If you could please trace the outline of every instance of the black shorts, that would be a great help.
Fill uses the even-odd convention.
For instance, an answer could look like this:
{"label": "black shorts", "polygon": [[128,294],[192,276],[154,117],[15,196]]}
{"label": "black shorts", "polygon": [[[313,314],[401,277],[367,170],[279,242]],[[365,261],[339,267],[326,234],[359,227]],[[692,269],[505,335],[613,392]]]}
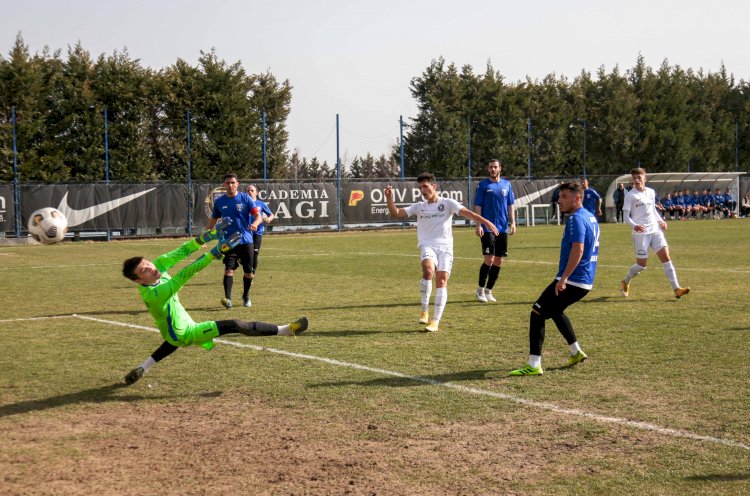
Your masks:
{"label": "black shorts", "polygon": [[254,244],[240,244],[225,254],[224,259],[225,270],[236,270],[241,264],[245,273],[251,273],[253,269],[254,251]]}
{"label": "black shorts", "polygon": [[551,284],[544,290],[535,303],[533,307],[540,315],[546,319],[557,315],[561,315],[567,307],[580,300],[588,294],[589,290],[567,284],[565,290],[556,295],[555,292],[555,287],[558,281],[554,279]]}
{"label": "black shorts", "polygon": [[499,257],[507,257],[508,255],[507,251],[508,245],[508,233],[500,233],[496,236],[491,232],[485,231],[481,239],[483,255],[491,255]]}

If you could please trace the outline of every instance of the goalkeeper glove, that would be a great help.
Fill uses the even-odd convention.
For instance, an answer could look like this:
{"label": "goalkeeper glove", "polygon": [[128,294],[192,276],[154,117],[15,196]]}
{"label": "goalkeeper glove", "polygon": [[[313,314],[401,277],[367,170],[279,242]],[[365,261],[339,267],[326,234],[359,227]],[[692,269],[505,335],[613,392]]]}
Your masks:
{"label": "goalkeeper glove", "polygon": [[223,259],[224,254],[228,252],[241,243],[242,237],[240,233],[236,232],[226,238],[221,239],[214,248],[210,250],[211,255],[218,260]]}
{"label": "goalkeeper glove", "polygon": [[212,230],[208,230],[204,232],[200,235],[195,238],[198,244],[203,245],[211,241],[224,238],[225,236],[225,231],[232,223],[232,218],[220,218],[217,222]]}

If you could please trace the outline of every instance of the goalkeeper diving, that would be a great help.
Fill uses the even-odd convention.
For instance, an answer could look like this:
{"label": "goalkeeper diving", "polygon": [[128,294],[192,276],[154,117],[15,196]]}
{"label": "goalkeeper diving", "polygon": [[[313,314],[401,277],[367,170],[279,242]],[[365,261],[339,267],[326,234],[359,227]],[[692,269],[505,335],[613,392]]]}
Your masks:
{"label": "goalkeeper diving", "polygon": [[[224,229],[231,223],[231,219],[221,219],[214,228],[184,243],[176,249],[158,257],[152,262],[142,257],[134,257],[126,260],[123,264],[123,275],[138,284],[140,294],[165,341],[158,349],[139,366],[131,370],[125,377],[125,383],[132,384],[139,380],[153,365],[171,354],[179,347],[198,345],[208,350],[214,347],[213,338],[232,333],[238,333],[249,336],[261,336],[280,335],[291,336],[299,334],[308,328],[308,318],[303,317],[290,324],[280,326],[263,322],[248,322],[237,320],[206,321],[198,323],[194,322],[179,300],[178,293],[189,280],[213,261],[222,259],[224,254],[240,243],[241,238],[238,232],[226,238]],[[166,271],[207,243],[218,240],[217,245],[172,277]]]}

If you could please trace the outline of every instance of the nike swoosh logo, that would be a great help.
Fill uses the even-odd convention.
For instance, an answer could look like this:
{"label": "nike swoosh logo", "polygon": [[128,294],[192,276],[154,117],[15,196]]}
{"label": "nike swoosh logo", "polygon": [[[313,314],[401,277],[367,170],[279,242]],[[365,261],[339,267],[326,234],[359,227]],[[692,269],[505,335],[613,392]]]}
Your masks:
{"label": "nike swoosh logo", "polygon": [[559,186],[559,184],[555,184],[553,185],[520,198],[517,198],[514,203],[514,208],[519,208],[531,203],[542,196],[546,193],[553,190]]}
{"label": "nike swoosh logo", "polygon": [[74,209],[69,206],[67,200],[68,192],[65,193],[57,209],[63,213],[68,221],[68,227],[72,227],[77,226],[104,214],[125,204],[156,189],[155,187],[147,190],[129,195],[103,203],[82,209]]}

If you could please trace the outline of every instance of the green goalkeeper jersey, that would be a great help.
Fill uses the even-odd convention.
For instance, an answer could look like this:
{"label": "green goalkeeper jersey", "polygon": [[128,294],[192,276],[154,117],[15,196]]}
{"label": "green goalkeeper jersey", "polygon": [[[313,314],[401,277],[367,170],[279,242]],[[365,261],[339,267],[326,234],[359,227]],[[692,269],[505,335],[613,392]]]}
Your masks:
{"label": "green goalkeeper jersey", "polygon": [[195,240],[190,240],[171,252],[165,253],[152,262],[161,273],[161,279],[153,285],[140,285],[139,290],[142,298],[154,320],[163,338],[174,346],[188,346],[194,344],[199,344],[210,350],[214,342],[196,336],[196,330],[208,333],[216,329],[215,322],[196,324],[180,302],[178,292],[192,277],[211,263],[215,258],[209,254],[204,254],[172,277],[166,271],[201,247]]}

